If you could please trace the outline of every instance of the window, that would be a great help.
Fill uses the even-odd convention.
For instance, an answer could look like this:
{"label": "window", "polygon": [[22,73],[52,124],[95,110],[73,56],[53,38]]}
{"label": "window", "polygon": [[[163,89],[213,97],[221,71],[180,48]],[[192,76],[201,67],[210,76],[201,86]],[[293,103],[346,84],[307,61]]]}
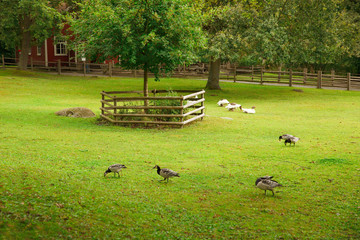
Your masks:
{"label": "window", "polygon": [[42,50],[41,46],[37,46],[37,55],[40,56],[42,55]]}
{"label": "window", "polygon": [[55,52],[55,56],[66,56],[67,54],[66,41],[62,39],[57,39],[55,38],[54,40],[55,44],[54,48]]}

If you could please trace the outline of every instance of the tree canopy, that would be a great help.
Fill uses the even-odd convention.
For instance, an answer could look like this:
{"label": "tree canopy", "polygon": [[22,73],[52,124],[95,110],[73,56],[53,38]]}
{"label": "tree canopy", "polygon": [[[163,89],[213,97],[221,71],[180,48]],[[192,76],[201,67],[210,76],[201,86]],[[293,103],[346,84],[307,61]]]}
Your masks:
{"label": "tree canopy", "polygon": [[[20,47],[22,53],[27,53],[32,45],[42,42],[56,31],[57,27],[61,20],[61,15],[57,8],[61,1],[33,0],[2,0],[0,3],[0,41],[4,44],[6,48],[15,48],[16,46]],[[27,54],[21,54],[20,58],[19,67],[22,69],[26,69],[27,63]]]}
{"label": "tree canopy", "polygon": [[71,25],[71,30],[76,39],[75,43],[78,51],[83,52],[87,56],[100,61],[117,57],[119,58],[121,66],[127,69],[144,69],[144,95],[147,96],[147,72],[153,72],[157,80],[160,72],[170,72],[176,68],[181,64],[194,62],[199,57],[197,53],[204,43],[204,39],[201,31],[199,14],[197,14],[196,9],[192,7],[191,2],[186,0],[175,0],[171,1],[163,0],[95,0],[93,1],[86,1],[81,4],[81,10],[72,16]]}
{"label": "tree canopy", "polygon": [[[282,66],[296,67],[303,66],[320,69],[330,65],[339,64],[345,59],[352,56],[359,56],[359,36],[360,38],[358,5],[350,0],[321,0],[317,1],[311,0],[249,0],[227,1],[214,0],[205,2],[204,15],[208,17],[203,23],[204,29],[207,33],[209,38],[208,51],[210,58],[210,72],[207,86],[211,89],[219,89],[219,62],[229,60],[233,62],[271,66]],[[217,71],[211,71],[212,66]]]}

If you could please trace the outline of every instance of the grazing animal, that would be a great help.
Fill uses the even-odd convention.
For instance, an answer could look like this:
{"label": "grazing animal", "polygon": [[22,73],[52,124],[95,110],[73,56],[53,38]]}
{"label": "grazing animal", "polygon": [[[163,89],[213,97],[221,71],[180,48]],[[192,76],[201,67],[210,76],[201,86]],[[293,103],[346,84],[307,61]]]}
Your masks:
{"label": "grazing animal", "polygon": [[242,106],[240,104],[234,103],[230,103],[224,108],[226,108],[230,111],[234,111],[236,108],[240,108]]}
{"label": "grazing animal", "polygon": [[279,137],[279,141],[283,140],[282,139],[286,140],[290,138],[291,137],[293,137],[293,135],[288,134],[284,134],[280,136]]}
{"label": "grazing animal", "polygon": [[295,147],[295,143],[300,140],[300,138],[292,136],[293,137],[289,137],[289,138],[285,140],[285,145],[286,147],[287,143],[290,143],[290,147],[292,143],[293,143]]}
{"label": "grazing animal", "polygon": [[255,185],[259,188],[263,190],[265,190],[265,194],[266,196],[266,191],[268,190],[272,191],[274,197],[274,193],[273,188],[280,186],[283,186],[274,180],[272,180],[273,176],[263,176],[265,177],[261,177],[256,180]]}
{"label": "grazing animal", "polygon": [[254,106],[250,109],[245,109],[241,107],[243,106],[240,106],[240,111],[241,109],[244,113],[255,114],[256,111],[255,110],[256,107]]}
{"label": "grazing animal", "polygon": [[178,173],[172,170],[164,168],[162,169],[157,165],[155,165],[152,169],[157,168],[157,173],[165,179],[159,181],[163,181],[167,180],[168,183],[169,178],[174,177],[180,177]]}
{"label": "grazing animal", "polygon": [[217,104],[218,104],[218,106],[222,107],[227,104],[229,104],[229,101],[226,99],[223,99],[219,100]]}
{"label": "grazing animal", "polygon": [[114,176],[115,178],[117,172],[119,178],[120,176],[119,172],[120,172],[122,168],[128,168],[124,165],[120,164],[115,164],[110,166],[109,166],[107,170],[105,171],[104,176],[105,178],[107,174],[111,172],[114,172]]}

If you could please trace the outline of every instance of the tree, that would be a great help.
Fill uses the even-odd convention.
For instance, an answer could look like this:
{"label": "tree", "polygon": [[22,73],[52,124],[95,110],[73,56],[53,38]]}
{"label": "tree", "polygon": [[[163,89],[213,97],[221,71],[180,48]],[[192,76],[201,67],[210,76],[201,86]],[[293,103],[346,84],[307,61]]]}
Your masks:
{"label": "tree", "polygon": [[257,17],[251,30],[247,32],[247,42],[251,43],[247,53],[250,58],[255,59],[255,63],[271,66],[278,66],[283,64],[289,67],[309,67],[313,69],[323,69],[327,66],[341,63],[343,58],[359,54],[359,24],[359,16],[349,11],[337,0],[284,0],[280,1],[269,1],[264,5],[262,10]]}
{"label": "tree", "polygon": [[254,18],[255,10],[258,5],[257,1],[251,1],[251,4],[243,0],[206,0],[202,2],[202,8],[204,17],[203,28],[206,31],[208,39],[207,51],[207,55],[209,59],[210,69],[206,88],[211,89],[221,89],[219,83],[220,69],[221,61],[237,60],[242,57],[246,46],[245,38],[244,34],[251,25]]}
{"label": "tree", "polygon": [[0,3],[0,40],[5,44],[6,48],[11,48],[20,47],[21,53],[19,61],[19,68],[24,70],[27,66],[28,56],[27,56],[32,44],[41,42],[52,35],[61,19],[60,13],[53,7],[61,1],[33,0],[2,0]]}
{"label": "tree", "polygon": [[175,0],[171,1],[163,0],[95,0],[93,1],[87,1],[81,4],[81,11],[72,15],[71,30],[75,39],[75,46],[79,52],[83,52],[86,56],[94,58],[99,61],[119,56],[120,65],[126,69],[144,69],[144,96],[148,96],[148,73],[151,72],[155,74],[155,79],[158,80],[159,74],[163,72],[167,73],[173,71],[180,64],[194,62],[197,58],[197,50],[205,42],[201,31],[199,15],[191,5],[190,1],[182,0]]}

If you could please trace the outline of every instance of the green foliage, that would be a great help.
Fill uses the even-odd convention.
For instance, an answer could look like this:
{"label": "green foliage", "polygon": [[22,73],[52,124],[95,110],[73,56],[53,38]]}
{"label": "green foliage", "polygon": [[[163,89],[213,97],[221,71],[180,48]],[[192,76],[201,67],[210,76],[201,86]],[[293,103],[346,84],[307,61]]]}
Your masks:
{"label": "green foliage", "polygon": [[[180,100],[176,99],[166,99],[162,100],[152,100],[148,103],[152,106],[181,106],[181,104]],[[181,110],[179,109],[149,109],[148,113],[151,114],[166,114],[177,115],[181,114]],[[177,117],[156,117],[155,120],[160,121],[165,121],[170,122],[177,121],[181,121],[181,118]],[[180,96],[175,92],[170,90],[165,96],[167,97],[171,97]],[[186,111],[183,112],[186,113]]]}
{"label": "green foliage", "polygon": [[[135,129],[116,126],[97,125],[95,119],[79,119],[55,116],[55,112],[64,108],[76,106],[88,107],[100,115],[100,91],[119,89],[126,91],[142,88],[142,80],[134,78],[85,78],[0,69],[0,239],[263,239],[359,239],[359,196],[360,110],[360,92],[341,91],[303,88],[304,92],[296,92],[286,87],[223,83],[223,91],[206,91],[206,116],[203,121],[178,129]],[[203,82],[190,79],[164,79],[160,82],[150,81],[150,89],[202,89]],[[285,187],[275,189],[275,198],[254,186],[256,177],[270,175]],[[257,113],[249,116],[238,111],[230,112],[215,103],[222,98],[248,106],[256,105]],[[181,177],[163,184],[153,168],[155,164],[178,171]],[[103,174],[109,165],[115,163],[125,164],[124,176],[119,179],[109,175],[104,179]],[[278,136],[286,133],[301,137],[295,147],[284,146],[283,142],[278,142]],[[336,159],[337,164],[319,164],[319,159]]]}
{"label": "green foliage", "polygon": [[[22,39],[22,32],[31,32],[32,39],[36,39],[37,43],[42,42],[53,34],[58,27],[61,20],[61,16],[55,5],[46,0],[2,0],[0,3],[0,41],[4,42],[7,48],[15,48],[15,46],[20,46]],[[36,44],[34,41],[32,44]]]}
{"label": "green foliage", "polygon": [[323,69],[327,66],[333,66],[337,63],[342,62],[343,58],[359,55],[359,47],[357,43],[360,36],[359,31],[359,14],[348,11],[342,6],[340,1],[330,0],[313,1],[311,0],[285,0],[283,1],[274,1],[264,5],[253,26],[248,31],[247,41],[250,45],[247,51],[251,58],[256,58],[259,64],[274,65],[278,65],[312,67],[318,69]]}
{"label": "green foliage", "polygon": [[323,0],[319,1],[305,0],[255,1],[202,1],[200,5],[203,10],[203,27],[206,31],[209,39],[206,54],[215,58],[220,58],[224,61],[234,61],[249,65],[253,64],[275,66],[284,65],[290,67],[299,66],[318,69],[331,68],[337,65],[346,64],[346,60],[360,54],[359,40],[360,36],[358,6],[351,1]]}
{"label": "green foliage", "polygon": [[191,63],[197,59],[197,50],[202,46],[204,41],[202,35],[198,15],[195,10],[188,1],[178,0],[173,1],[157,0],[152,0],[102,1],[99,0],[95,1],[87,1],[81,4],[81,11],[75,14],[71,21],[71,29],[74,33],[76,39],[75,43],[77,48],[98,61],[119,56],[121,66],[127,69],[140,69],[148,70],[156,75],[156,79],[161,71],[167,73],[183,63]]}

